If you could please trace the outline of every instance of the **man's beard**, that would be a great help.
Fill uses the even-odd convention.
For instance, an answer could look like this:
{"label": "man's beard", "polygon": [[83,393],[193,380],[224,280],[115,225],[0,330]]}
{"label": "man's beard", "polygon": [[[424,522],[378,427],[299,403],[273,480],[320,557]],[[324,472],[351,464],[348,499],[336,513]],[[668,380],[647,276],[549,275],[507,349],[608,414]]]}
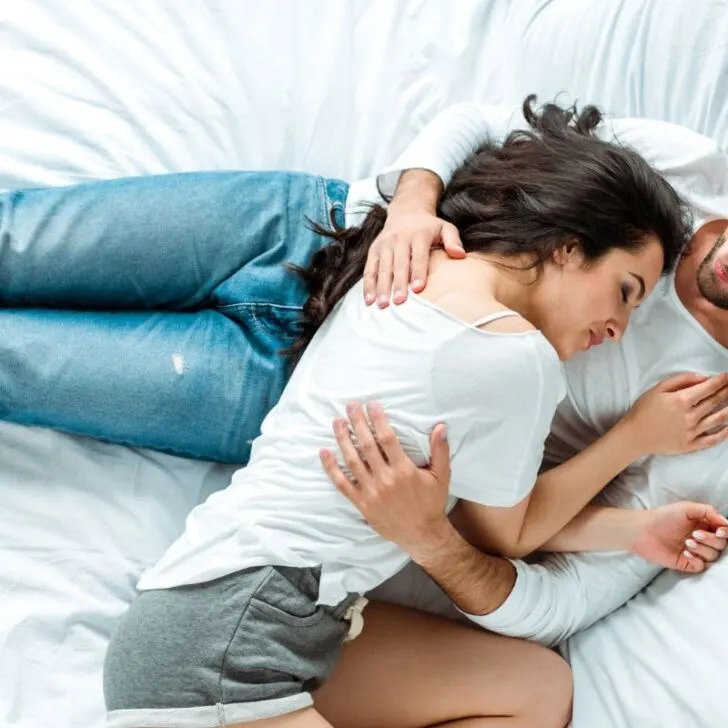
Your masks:
{"label": "man's beard", "polygon": [[725,232],[719,236],[711,250],[700,264],[697,275],[697,283],[701,294],[710,302],[717,307],[728,311],[728,285],[719,279],[715,271],[715,259],[718,251],[726,241]]}

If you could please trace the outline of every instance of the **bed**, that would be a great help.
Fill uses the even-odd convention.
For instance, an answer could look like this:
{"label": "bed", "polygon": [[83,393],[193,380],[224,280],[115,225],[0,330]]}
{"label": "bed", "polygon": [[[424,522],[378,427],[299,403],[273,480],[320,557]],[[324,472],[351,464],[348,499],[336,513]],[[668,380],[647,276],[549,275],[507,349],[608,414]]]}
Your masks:
{"label": "bed", "polygon": [[[420,0],[126,0],[28,0],[0,5],[0,188],[67,184],[91,179],[200,169],[291,168],[354,179],[382,169],[439,110],[456,101],[520,102],[527,93],[598,103],[613,114],[649,116],[683,124],[728,145],[728,0]],[[103,724],[101,669],[105,647],[117,621],[133,596],[136,579],[181,530],[186,513],[210,492],[225,485],[230,468],[105,444],[60,433],[0,423],[0,727],[100,728]],[[724,561],[700,578],[684,579],[665,573],[629,604],[569,642],[576,686],[573,728],[723,728],[728,722],[725,700],[725,608],[728,604],[728,562]]]}

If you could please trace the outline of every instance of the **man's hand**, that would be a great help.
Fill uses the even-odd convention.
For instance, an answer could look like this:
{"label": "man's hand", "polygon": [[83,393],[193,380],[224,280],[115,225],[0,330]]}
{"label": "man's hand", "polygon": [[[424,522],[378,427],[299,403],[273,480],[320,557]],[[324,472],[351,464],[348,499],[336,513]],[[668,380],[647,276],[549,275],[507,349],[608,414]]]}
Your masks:
{"label": "man's hand", "polygon": [[442,190],[442,184],[435,174],[426,170],[409,170],[403,174],[394,197],[388,208],[387,219],[382,231],[370,248],[364,273],[364,292],[366,304],[372,304],[376,300],[380,307],[386,307],[392,299],[397,304],[406,300],[409,286],[417,293],[423,289],[427,279],[431,247],[441,245],[452,258],[464,258],[466,254],[462,247],[457,227],[438,218],[436,214],[437,201]]}
{"label": "man's hand", "polygon": [[717,512],[713,507],[704,504],[689,502],[680,502],[644,511],[641,517],[641,524],[631,550],[636,554],[649,561],[670,569],[692,573],[700,573],[719,557],[728,542],[728,520]]}
{"label": "man's hand", "polygon": [[[380,405],[371,403],[367,408],[371,429],[361,404],[351,404],[347,409],[349,420],[338,418],[333,425],[339,449],[352,477],[347,477],[339,466],[333,454],[326,449],[320,453],[324,468],[337,489],[350,500],[361,513],[372,528],[384,538],[397,544],[414,558],[416,553],[438,546],[445,532],[450,530],[447,514],[448,492],[450,477],[449,449],[446,439],[444,424],[436,426],[431,435],[431,462],[428,468],[418,468],[404,452]],[[349,421],[357,443],[352,438]]]}
{"label": "man's hand", "polygon": [[[331,451],[321,450],[322,464],[333,483],[356,507],[375,531],[401,548],[439,585],[458,607],[470,615],[486,615],[498,609],[507,599],[515,584],[516,572],[512,564],[503,558],[484,554],[463,538],[450,523],[446,515],[450,475],[449,451],[444,425],[436,425],[431,435],[431,462],[428,468],[418,468],[407,456],[393,432],[381,407],[375,404],[367,407],[371,428],[360,404],[347,407],[348,419],[335,420],[334,427],[339,448],[351,473],[351,478],[344,474]],[[350,425],[358,442],[355,446],[350,432]]]}

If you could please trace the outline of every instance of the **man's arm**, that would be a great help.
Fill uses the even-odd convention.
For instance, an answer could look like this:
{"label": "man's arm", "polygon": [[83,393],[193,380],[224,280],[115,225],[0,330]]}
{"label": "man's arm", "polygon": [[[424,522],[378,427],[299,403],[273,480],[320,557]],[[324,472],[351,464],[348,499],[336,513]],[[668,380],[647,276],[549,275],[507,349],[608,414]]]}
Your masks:
{"label": "man's arm", "polygon": [[488,630],[509,636],[531,639],[547,645],[555,645],[623,605],[649,583],[662,569],[631,554],[622,553],[548,554],[538,563],[508,560],[484,554],[461,537],[453,526],[438,533],[430,531],[426,544],[422,541],[407,548],[410,556],[443,590],[458,609],[474,623]]}
{"label": "man's arm", "polygon": [[[527,126],[520,107],[503,104],[460,103],[447,108],[435,117],[408,146],[391,166],[378,175],[380,190],[388,196],[399,194],[398,183],[405,178],[405,172],[427,170],[439,178],[439,183],[432,176],[428,177],[431,188],[442,190],[450,181],[454,173],[476,149],[488,140],[502,141],[512,131]],[[728,171],[728,157],[713,140],[684,127],[664,121],[629,117],[604,120],[597,130],[597,136],[603,140],[631,147],[647,160],[656,170],[666,176],[687,197],[699,196],[695,204],[702,209],[703,195],[714,196],[717,183],[722,194]],[[713,204],[709,204],[707,211],[715,212]]]}
{"label": "man's arm", "polygon": [[698,219],[709,217],[723,217],[728,203],[728,158],[714,140],[682,126],[662,121],[637,118],[618,118],[604,123],[598,130],[599,137],[607,141],[619,143],[635,150],[671,183],[687,202]]}
{"label": "man's arm", "polygon": [[610,552],[572,554],[548,554],[538,563],[513,562],[517,573],[514,588],[501,607],[487,614],[479,615],[460,608],[471,621],[488,630],[509,636],[531,639],[550,646],[560,643],[575,633],[586,628],[624,604],[651,582],[662,569],[631,554]]}
{"label": "man's arm", "polygon": [[460,610],[469,615],[488,615],[499,609],[508,599],[516,583],[516,567],[506,559],[483,553],[463,538],[449,521],[445,521],[441,534],[432,532],[426,541],[414,545],[410,551],[410,556],[443,590]]}
{"label": "man's arm", "polygon": [[[404,550],[442,588],[460,610],[482,627],[510,635],[527,637],[551,644],[585,627],[624,603],[642,588],[662,569],[633,555],[610,552],[562,556],[550,555],[543,563],[530,565],[484,554],[460,535],[445,515],[449,500],[450,460],[445,427],[437,424],[430,437],[431,462],[428,468],[419,468],[406,456],[380,405],[372,404],[367,407],[368,421],[359,405],[351,406],[348,420],[335,421],[336,440],[351,477],[344,474],[332,451],[321,451],[322,464],[337,489],[351,501],[375,531]],[[666,551],[681,553],[685,539],[704,519],[706,505],[676,503],[653,510],[652,515],[660,513],[658,526],[645,535],[645,545],[657,553],[664,541]],[[692,571],[701,571],[702,560],[697,558],[684,565]],[[358,446],[353,443],[349,425],[354,429]]]}
{"label": "man's arm", "polygon": [[430,211],[434,214],[439,197],[455,172],[473,152],[489,139],[501,140],[514,128],[522,128],[525,123],[520,109],[504,104],[495,105],[468,103],[460,103],[446,108],[430,121],[409,144],[393,163],[374,177],[354,183],[350,190],[347,208],[347,225],[356,224],[371,203],[384,204],[393,197],[399,200],[407,197],[420,203],[422,199],[410,197],[404,181],[419,177]]}
{"label": "man's arm", "polygon": [[[430,247],[441,243],[452,257],[461,257],[463,252],[457,231],[436,217],[437,203],[444,187],[449,183],[454,173],[476,149],[488,139],[501,140],[511,131],[526,126],[520,107],[463,103],[445,109],[415,138],[393,165],[376,178],[355,183],[351,188],[347,208],[347,225],[358,224],[371,203],[385,204],[391,198],[390,211],[383,231],[371,247],[368,263],[369,278],[365,283],[365,296],[370,304],[377,298],[381,305],[388,305],[393,289],[395,304],[406,300],[408,283],[417,291],[423,287],[427,277]],[[606,141],[621,143],[634,149],[670,181],[690,205],[699,222],[707,217],[722,216],[728,204],[728,158],[713,140],[678,125],[647,119],[624,118],[603,121],[596,134]]]}
{"label": "man's arm", "polygon": [[331,451],[321,451],[322,464],[334,484],[358,509],[380,535],[398,544],[446,593],[472,621],[488,629],[516,636],[525,636],[550,644],[589,624],[623,603],[649,582],[660,569],[633,556],[609,553],[583,555],[551,556],[542,564],[531,565],[485,554],[463,538],[443,515],[447,509],[450,460],[445,427],[438,425],[431,435],[431,463],[429,468],[419,469],[405,456],[379,405],[371,405],[368,410],[374,434],[359,407],[352,409],[351,420],[359,447],[368,457],[366,464],[354,445],[346,422],[337,421],[335,431],[341,452],[354,480],[345,475]]}
{"label": "man's arm", "polygon": [[462,103],[449,107],[436,116],[410,144],[394,164],[377,177],[355,183],[350,189],[347,204],[346,225],[358,225],[372,203],[385,204],[390,200],[385,226],[370,248],[364,279],[364,296],[369,305],[376,300],[380,306],[387,306],[391,300],[399,304],[406,299],[409,285],[416,293],[424,287],[428,272],[430,252],[433,245],[442,244],[450,257],[464,257],[464,253],[457,229],[436,216],[437,204],[444,188],[454,173],[477,148],[490,138],[499,139],[507,134],[520,112],[509,106]]}
{"label": "man's arm", "polygon": [[403,191],[399,182],[405,180],[404,171],[428,171],[434,175],[429,178],[431,187],[441,190],[448,184],[456,170],[481,146],[489,139],[502,140],[513,128],[522,128],[526,123],[519,108],[504,104],[493,105],[470,103],[460,103],[444,109],[423,129],[391,166],[378,176],[378,185],[384,195],[398,197]]}

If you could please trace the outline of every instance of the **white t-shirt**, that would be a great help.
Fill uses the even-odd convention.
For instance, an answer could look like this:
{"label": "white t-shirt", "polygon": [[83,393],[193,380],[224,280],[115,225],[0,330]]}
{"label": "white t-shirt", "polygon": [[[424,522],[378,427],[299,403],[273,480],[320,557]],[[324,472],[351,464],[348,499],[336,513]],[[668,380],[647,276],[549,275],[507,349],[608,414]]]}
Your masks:
{"label": "white t-shirt", "polygon": [[249,466],[237,471],[230,486],[194,509],[187,520],[184,533],[139,583],[139,589],[165,588],[208,581],[245,568],[265,565],[322,566],[319,602],[338,604],[347,594],[368,591],[398,571],[409,561],[405,552],[377,535],[328,479],[319,461],[320,448],[337,448],[331,425],[351,400],[380,402],[409,454],[421,465],[429,460],[429,434],[438,421],[447,423],[452,462],[451,503],[458,497],[486,505],[508,507],[520,502],[534,486],[555,407],[565,394],[561,364],[556,353],[540,332],[498,333],[459,321],[415,294],[403,305],[382,310],[364,305],[361,282],[346,295],[307,348],[281,398],[263,423],[261,436],[254,442]]}
{"label": "white t-shirt", "polygon": [[[691,371],[711,374],[728,370],[728,351],[715,341],[683,306],[674,290],[674,276],[664,279],[645,303],[634,313],[621,344],[607,342],[564,364],[569,393],[558,409],[547,445],[547,458],[554,463],[563,462],[601,436],[651,385],[678,372]],[[627,553],[548,554],[540,564],[516,562],[517,578],[514,589],[503,605],[490,615],[470,618],[490,631],[557,644],[621,606],[654,578],[661,568]],[[728,159],[714,141],[677,125],[644,119],[614,119],[600,127],[599,137],[618,140],[642,154],[682,195],[694,213],[696,230],[708,221],[728,217]],[[602,496],[608,504],[627,507],[653,507],[685,498],[708,502],[728,513],[728,442],[706,451],[677,457],[653,457],[629,468]],[[506,107],[463,104],[443,112],[402,156],[403,168],[425,168],[437,172],[446,183],[467,154],[488,138],[502,138],[511,128],[524,126],[520,110]],[[379,595],[401,603],[452,615],[454,609],[442,592],[415,567],[410,567],[384,586]]]}

